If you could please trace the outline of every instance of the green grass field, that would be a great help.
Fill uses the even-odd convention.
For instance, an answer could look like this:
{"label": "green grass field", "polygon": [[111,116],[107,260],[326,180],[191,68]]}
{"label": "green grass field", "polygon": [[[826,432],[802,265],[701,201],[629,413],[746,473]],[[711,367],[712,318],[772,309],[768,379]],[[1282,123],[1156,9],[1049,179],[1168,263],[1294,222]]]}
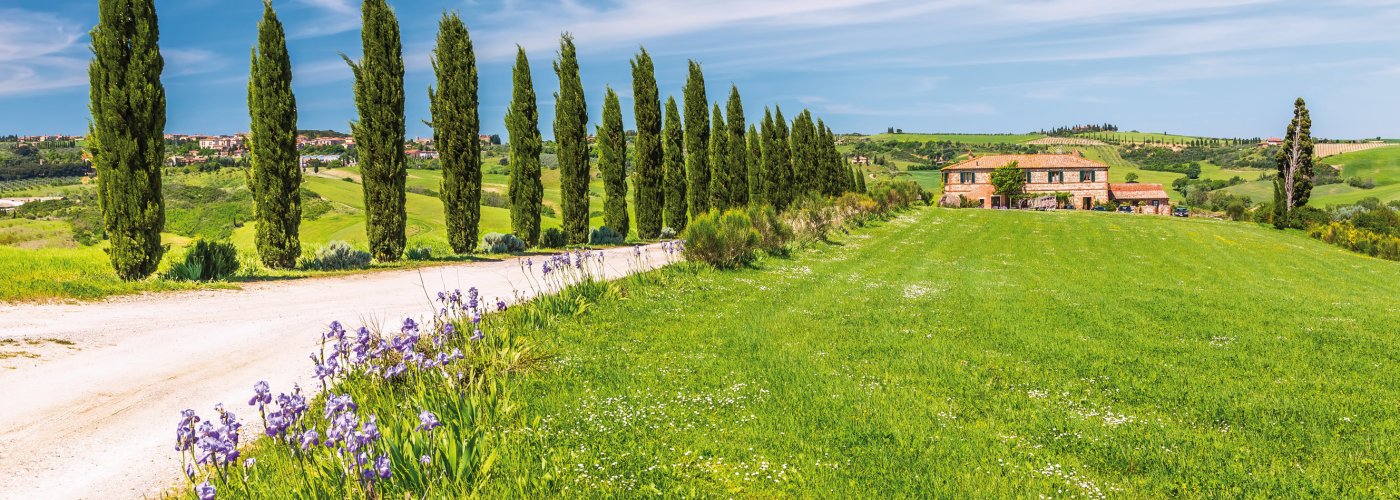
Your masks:
{"label": "green grass field", "polygon": [[1204,137],[1173,134],[1166,133],[1136,132],[1131,131],[1129,132],[1113,132],[1091,133],[1078,134],[1079,137],[1092,138],[1107,138],[1116,139],[1122,141],[1143,142],[1147,141],[1179,144],[1198,139],[1209,139]]}
{"label": "green grass field", "polygon": [[1041,134],[963,134],[941,133],[930,134],[916,133],[905,133],[901,134],[879,134],[868,136],[872,140],[878,141],[921,142],[940,141],[957,142],[968,144],[1018,144],[1045,137]]}
{"label": "green grass field", "polygon": [[[393,392],[353,392],[363,414],[375,413],[389,443],[412,439],[414,451],[429,446],[410,430],[420,409],[455,412],[453,434],[470,440],[449,449],[467,461],[421,466],[410,456],[395,459],[388,497],[428,486],[442,496],[484,496],[899,497],[909,495],[952,498],[1065,497],[1370,497],[1400,490],[1400,421],[1393,417],[1400,394],[1399,331],[1400,266],[1255,224],[1100,213],[951,210],[929,208],[786,259],[764,259],[755,269],[721,273],[687,266],[624,282],[570,313],[534,320],[535,328],[509,331],[515,340],[528,339],[543,366],[511,372],[508,388],[463,398],[456,387],[407,383]],[[299,489],[296,461],[283,451],[258,454],[262,484]],[[516,318],[539,317],[526,308]]]}

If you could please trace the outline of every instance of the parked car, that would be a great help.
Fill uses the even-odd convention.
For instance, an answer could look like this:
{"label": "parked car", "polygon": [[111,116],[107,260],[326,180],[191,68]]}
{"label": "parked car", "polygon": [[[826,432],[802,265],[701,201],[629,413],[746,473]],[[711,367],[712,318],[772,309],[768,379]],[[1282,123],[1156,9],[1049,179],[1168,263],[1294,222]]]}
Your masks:
{"label": "parked car", "polygon": [[1091,210],[1096,211],[1109,211],[1108,207],[1101,205],[1095,205],[1097,206],[1093,206]]}
{"label": "parked car", "polygon": [[1172,216],[1179,217],[1189,217],[1189,209],[1185,207],[1175,207],[1172,212]]}
{"label": "parked car", "polygon": [[1122,205],[1118,207],[1117,211],[1121,213],[1133,213],[1134,211],[1132,205]]}

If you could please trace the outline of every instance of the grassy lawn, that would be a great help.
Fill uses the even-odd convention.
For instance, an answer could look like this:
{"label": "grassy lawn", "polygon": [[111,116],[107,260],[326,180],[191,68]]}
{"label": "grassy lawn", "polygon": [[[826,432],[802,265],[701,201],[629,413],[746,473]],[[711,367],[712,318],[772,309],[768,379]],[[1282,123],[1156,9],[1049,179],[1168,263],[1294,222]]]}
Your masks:
{"label": "grassy lawn", "polygon": [[[211,285],[169,281],[155,277],[138,281],[127,282],[118,278],[104,250],[105,245],[65,247],[52,246],[36,249],[19,246],[0,246],[0,298],[0,302],[49,300],[96,299],[108,296],[153,291],[180,290],[211,287]],[[183,244],[183,238],[167,235],[166,242],[174,244]]]}
{"label": "grassy lawn", "polygon": [[[948,497],[1119,496],[1367,496],[1400,488],[1400,423],[1392,417],[1400,389],[1400,365],[1395,363],[1400,267],[1287,233],[1248,224],[1085,213],[926,210],[790,261],[770,260],[750,272],[674,274],[664,284],[628,291],[629,300],[609,302],[538,333],[557,365],[545,375],[529,377],[514,394],[541,423],[545,448],[564,462],[562,481],[571,496],[610,496],[645,491],[667,495],[768,497],[821,495],[891,497],[910,492]],[[539,464],[523,460],[502,464],[501,492]]]}
{"label": "grassy lawn", "polygon": [[1040,134],[963,134],[941,133],[930,134],[916,133],[904,133],[902,134],[877,134],[868,137],[872,140],[879,141],[922,142],[939,141],[958,142],[966,144],[999,144],[1006,143],[1011,144],[1022,143],[1045,137]]}

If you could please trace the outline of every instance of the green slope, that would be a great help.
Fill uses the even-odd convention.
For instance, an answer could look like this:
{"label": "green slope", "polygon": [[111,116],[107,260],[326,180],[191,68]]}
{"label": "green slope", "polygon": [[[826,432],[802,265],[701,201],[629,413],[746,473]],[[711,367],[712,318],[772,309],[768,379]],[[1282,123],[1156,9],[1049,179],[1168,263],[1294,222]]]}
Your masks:
{"label": "green slope", "polygon": [[1185,497],[1363,496],[1400,489],[1400,421],[1393,417],[1400,395],[1399,330],[1400,264],[1364,257],[1288,232],[1242,223],[1111,214],[927,209],[792,260],[770,260],[748,272],[666,273],[666,277],[533,334],[558,362],[515,392],[544,440],[528,444],[523,455],[497,465],[492,490],[503,494],[541,473],[539,455],[552,458],[569,496],[605,497],[646,490],[662,496],[816,497],[1036,497]]}
{"label": "green slope", "polygon": [[[1374,179],[1376,187],[1371,189],[1357,188],[1344,183],[1314,187],[1309,204],[1319,206],[1352,204],[1370,196],[1385,202],[1400,200],[1400,147],[1386,147],[1328,157],[1320,162],[1317,168],[1327,168],[1323,165],[1342,166],[1341,175],[1344,179],[1354,177]],[[1249,196],[1255,201],[1268,201],[1272,199],[1272,181],[1253,181],[1229,188],[1229,192]]]}

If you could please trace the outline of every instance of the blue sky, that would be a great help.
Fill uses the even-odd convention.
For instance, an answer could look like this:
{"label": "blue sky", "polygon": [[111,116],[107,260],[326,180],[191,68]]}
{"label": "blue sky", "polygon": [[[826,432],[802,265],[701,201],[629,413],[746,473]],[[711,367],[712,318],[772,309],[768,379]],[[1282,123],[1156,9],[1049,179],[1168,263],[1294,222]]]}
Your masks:
{"label": "blue sky", "polygon": [[[578,44],[592,122],[598,123],[605,84],[618,89],[631,128],[629,59],[642,44],[654,55],[662,95],[680,95],[689,57],[704,63],[711,101],[724,99],[731,82],[740,87],[749,121],[761,116],[763,105],[781,104],[788,116],[806,106],[840,132],[879,132],[892,125],[908,131],[973,132],[1021,132],[1067,124],[1113,122],[1127,129],[1226,136],[1281,136],[1296,96],[1308,99],[1317,135],[1328,137],[1400,137],[1400,29],[1400,1],[1129,0],[390,0],[402,24],[407,68],[408,136],[428,135],[427,88],[433,78],[428,59],[441,12],[457,9],[470,25],[480,61],[483,132],[502,133],[515,43],[523,46],[530,56],[541,107],[542,132],[550,137],[556,79],[551,67],[561,31],[572,31]],[[0,133],[84,133],[87,121],[87,32],[96,21],[95,0],[6,0],[0,10]],[[245,75],[262,5],[259,0],[158,0],[169,107],[168,132],[227,133],[247,130]],[[275,5],[288,28],[302,128],[346,130],[354,115],[349,72],[337,53],[359,54],[358,2],[351,0],[276,0]]]}

